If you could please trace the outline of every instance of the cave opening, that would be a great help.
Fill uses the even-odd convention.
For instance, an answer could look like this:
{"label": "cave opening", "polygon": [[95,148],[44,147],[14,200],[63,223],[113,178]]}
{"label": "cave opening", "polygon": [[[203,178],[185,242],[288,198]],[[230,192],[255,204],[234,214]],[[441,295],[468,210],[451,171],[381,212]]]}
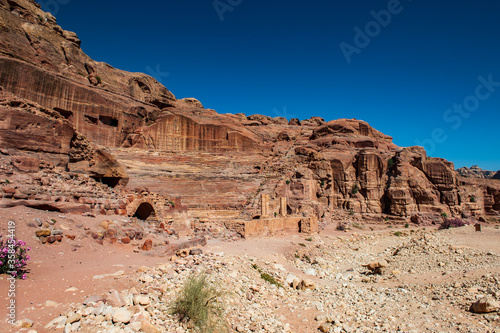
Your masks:
{"label": "cave opening", "polygon": [[118,119],[112,117],[100,115],[99,118],[100,121],[105,125],[113,127],[118,127],[119,123]]}
{"label": "cave opening", "polygon": [[156,221],[156,213],[153,207],[150,203],[146,202],[144,202],[140,204],[135,213],[134,216],[135,217],[142,220],[147,221]]}
{"label": "cave opening", "polygon": [[106,185],[111,188],[114,188],[119,185],[122,178],[120,177],[94,177],[94,178],[96,181]]}

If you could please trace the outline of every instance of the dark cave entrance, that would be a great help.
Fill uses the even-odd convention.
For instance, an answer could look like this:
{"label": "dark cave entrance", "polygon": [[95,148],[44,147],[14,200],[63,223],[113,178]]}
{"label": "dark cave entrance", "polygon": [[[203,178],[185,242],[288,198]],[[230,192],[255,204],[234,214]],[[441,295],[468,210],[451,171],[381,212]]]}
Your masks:
{"label": "dark cave entrance", "polygon": [[142,220],[147,221],[155,221],[157,220],[156,213],[153,207],[150,203],[146,202],[144,202],[140,204],[135,213],[134,216],[135,217]]}
{"label": "dark cave entrance", "polygon": [[112,188],[115,188],[120,182],[122,178],[120,177],[95,177],[94,179],[98,182],[100,182]]}

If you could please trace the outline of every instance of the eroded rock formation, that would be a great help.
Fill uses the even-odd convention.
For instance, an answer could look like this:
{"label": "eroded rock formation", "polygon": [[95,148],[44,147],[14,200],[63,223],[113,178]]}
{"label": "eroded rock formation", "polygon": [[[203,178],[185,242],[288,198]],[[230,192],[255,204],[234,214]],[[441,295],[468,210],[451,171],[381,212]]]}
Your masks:
{"label": "eroded rock formation", "polygon": [[[0,142],[8,157],[4,166],[10,172],[38,172],[47,165],[61,172],[87,175],[96,182],[123,190],[129,180],[129,188],[142,187],[169,198],[182,198],[184,204],[201,216],[212,210],[241,210],[241,217],[252,218],[259,215],[259,198],[262,193],[270,196],[270,213],[281,214],[280,197],[287,198],[287,214],[299,214],[327,219],[334,210],[340,209],[378,219],[386,215],[421,220],[423,215],[435,216],[441,214],[471,216],[496,215],[500,210],[500,181],[465,178],[455,171],[453,164],[442,159],[428,157],[421,147],[400,148],[393,144],[392,138],[376,130],[364,121],[349,119],[327,121],[318,117],[302,120],[260,115],[224,114],[203,107],[201,102],[193,98],[178,99],[167,89],[150,76],[118,70],[107,64],[94,61],[82,52],[77,34],[62,29],[51,14],[45,12],[32,0],[0,0],[0,85],[3,89],[0,107]],[[112,209],[91,206],[91,209],[124,210],[123,203]]]}

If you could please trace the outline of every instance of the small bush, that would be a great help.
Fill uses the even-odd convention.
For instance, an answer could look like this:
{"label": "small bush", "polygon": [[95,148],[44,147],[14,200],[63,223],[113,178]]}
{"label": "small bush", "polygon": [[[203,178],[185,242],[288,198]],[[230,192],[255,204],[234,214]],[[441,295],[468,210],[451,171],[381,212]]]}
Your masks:
{"label": "small bush", "polygon": [[310,238],[306,238],[305,240],[311,242],[313,241],[313,239],[311,236]]}
{"label": "small bush", "polygon": [[409,226],[409,223],[405,223],[404,227],[407,228],[409,228],[410,224]]}
{"label": "small bush", "polygon": [[252,268],[256,270],[260,273],[260,277],[267,282],[275,285],[282,288],[283,287],[281,283],[278,281],[271,275],[263,271],[258,265],[254,264],[252,264]]}
{"label": "small bush", "polygon": [[170,314],[178,316],[181,322],[185,322],[191,324],[202,332],[227,332],[227,325],[223,316],[223,308],[219,301],[223,294],[208,282],[206,274],[193,275],[188,278],[180,293],[170,306]]}
{"label": "small bush", "polygon": [[263,272],[262,274],[261,272],[261,278],[269,283],[277,286],[283,288],[282,284],[278,281],[271,275],[267,273]]}
{"label": "small bush", "polygon": [[355,214],[353,209],[349,209],[349,215],[353,216]]}
{"label": "small bush", "polygon": [[339,223],[336,228],[336,229],[340,231],[344,231],[347,230],[347,226],[345,224],[341,223]]}
{"label": "small bush", "polygon": [[470,197],[470,202],[475,203],[476,202],[476,198],[473,196]]}
{"label": "small bush", "polygon": [[394,235],[398,237],[401,237],[403,235],[401,231],[397,231],[393,233],[395,234]]}
{"label": "small bush", "polygon": [[354,195],[358,193],[359,191],[359,186],[356,184],[352,190],[352,194]]}
{"label": "small bush", "polygon": [[441,217],[445,219],[448,217],[447,213],[443,213],[445,212],[441,213]]}
{"label": "small bush", "polygon": [[286,180],[286,184],[289,185],[290,184],[290,180]]}
{"label": "small bush", "polygon": [[17,240],[13,238],[9,238],[5,241],[0,239],[0,274],[5,274],[9,275],[14,278],[19,279],[25,280],[29,271],[26,267],[30,257],[27,253],[31,248],[25,248],[26,243],[21,240]]}
{"label": "small bush", "polygon": [[355,228],[360,229],[364,229],[364,226],[361,224],[357,222],[353,222],[355,223],[352,223],[352,227]]}
{"label": "small bush", "polygon": [[440,230],[445,229],[462,227],[468,225],[468,223],[467,223],[462,220],[458,218],[454,218],[450,219],[445,219],[441,224],[439,227]]}
{"label": "small bush", "polygon": [[324,180],[321,180],[321,186],[324,186],[325,184]]}
{"label": "small bush", "polygon": [[392,169],[395,163],[394,164],[394,159],[392,158],[391,157],[388,161],[388,169]]}

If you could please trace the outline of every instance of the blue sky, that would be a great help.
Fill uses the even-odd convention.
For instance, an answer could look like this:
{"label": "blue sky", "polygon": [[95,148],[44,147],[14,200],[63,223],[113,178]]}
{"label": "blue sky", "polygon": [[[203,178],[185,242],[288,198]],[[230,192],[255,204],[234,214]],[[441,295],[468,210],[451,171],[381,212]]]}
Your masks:
{"label": "blue sky", "polygon": [[179,98],[196,97],[207,107],[222,113],[238,113],[305,118],[319,116],[329,120],[341,118],[353,118],[365,120],[378,130],[394,137],[394,142],[401,146],[423,145],[431,156],[442,157],[454,162],[456,167],[476,165],[492,170],[500,170],[500,151],[498,129],[500,121],[500,27],[498,20],[500,2],[492,0],[477,1],[425,0],[358,1],[290,0],[277,1],[249,0],[119,1],[39,0],[43,8],[52,10],[63,29],[75,31],[82,40],[82,49],[94,59],[106,62],[117,68],[153,75]]}

